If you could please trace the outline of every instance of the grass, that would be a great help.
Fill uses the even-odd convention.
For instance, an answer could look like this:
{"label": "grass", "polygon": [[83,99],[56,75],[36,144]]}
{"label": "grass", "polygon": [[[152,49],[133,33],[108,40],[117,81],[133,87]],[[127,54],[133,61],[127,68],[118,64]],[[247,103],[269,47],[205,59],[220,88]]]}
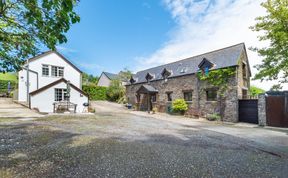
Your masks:
{"label": "grass", "polygon": [[15,73],[0,73],[0,80],[4,80],[13,81],[17,82],[17,77]]}

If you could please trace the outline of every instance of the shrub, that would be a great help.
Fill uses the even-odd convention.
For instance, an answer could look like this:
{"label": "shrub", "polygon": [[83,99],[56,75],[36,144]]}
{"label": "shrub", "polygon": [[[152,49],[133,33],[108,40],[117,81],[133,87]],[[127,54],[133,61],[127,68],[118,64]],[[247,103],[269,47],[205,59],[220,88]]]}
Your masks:
{"label": "shrub", "polygon": [[11,88],[10,92],[12,92],[15,88],[16,90],[16,82],[15,81],[1,80],[0,81],[0,94],[8,93],[8,82],[10,82],[10,86]]}
{"label": "shrub", "polygon": [[177,99],[172,102],[172,106],[173,112],[180,112],[181,114],[185,114],[183,113],[188,110],[188,106],[184,99]]}
{"label": "shrub", "polygon": [[121,81],[117,79],[116,80],[112,80],[109,87],[107,89],[107,98],[109,101],[118,102],[118,101],[122,99],[121,98],[125,96],[125,87],[121,85]]}
{"label": "shrub", "polygon": [[106,94],[107,92],[107,87],[98,86],[94,85],[83,85],[83,87],[82,87],[84,92],[88,95],[90,100],[106,100],[107,98]]}
{"label": "shrub", "polygon": [[207,120],[212,121],[220,120],[221,118],[219,114],[213,113],[215,114],[209,114],[206,116]]}

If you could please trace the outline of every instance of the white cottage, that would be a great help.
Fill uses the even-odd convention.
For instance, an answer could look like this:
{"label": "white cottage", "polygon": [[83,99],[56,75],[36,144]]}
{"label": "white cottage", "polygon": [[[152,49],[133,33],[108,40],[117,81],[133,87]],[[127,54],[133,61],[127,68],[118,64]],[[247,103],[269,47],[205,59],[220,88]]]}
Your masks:
{"label": "white cottage", "polygon": [[[33,58],[29,59],[29,72],[27,72],[27,64],[23,66],[22,70],[18,74],[19,79],[18,86],[18,100],[21,102],[27,102],[30,108],[39,110],[40,112],[44,112],[48,113],[55,112],[58,108],[63,106],[63,103],[67,103],[68,99],[70,102],[70,109],[74,110],[78,113],[84,112],[87,108],[83,105],[88,102],[88,97],[82,90],[82,73],[79,69],[63,56],[59,53],[55,51],[49,51]],[[70,98],[67,94],[67,85],[70,91]],[[27,86],[27,76],[29,83],[29,89]]]}

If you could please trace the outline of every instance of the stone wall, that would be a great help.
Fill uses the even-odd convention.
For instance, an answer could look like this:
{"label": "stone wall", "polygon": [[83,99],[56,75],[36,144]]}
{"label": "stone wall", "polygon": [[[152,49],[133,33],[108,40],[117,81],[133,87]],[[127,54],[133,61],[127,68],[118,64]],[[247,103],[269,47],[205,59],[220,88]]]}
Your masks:
{"label": "stone wall", "polygon": [[266,98],[265,94],[261,94],[260,96],[259,94],[258,103],[258,121],[260,126],[265,126],[267,125],[266,118]]}
{"label": "stone wall", "polygon": [[[219,113],[220,109],[220,99],[219,95],[217,101],[207,101],[206,90],[214,87],[210,85],[205,81],[200,81],[195,74],[172,78],[169,78],[166,82],[165,80],[151,81],[149,84],[158,90],[157,98],[157,102],[153,103],[153,107],[157,107],[158,111],[162,112],[166,111],[168,106],[172,104],[169,102],[167,96],[167,92],[172,92],[172,100],[179,99],[184,97],[183,91],[192,90],[192,102],[188,102],[189,108],[186,114],[205,117],[207,113],[208,114]],[[233,76],[229,82],[229,88],[223,97],[226,99],[222,103],[222,105],[225,105],[225,110],[223,119],[224,121],[237,122],[238,120],[238,94],[237,92],[238,88],[237,83],[236,76]],[[140,103],[137,103],[136,95],[138,90],[142,85],[148,83],[144,83],[140,84],[126,85],[126,91],[127,101],[132,104],[141,108],[141,106],[145,106],[145,103],[147,103],[147,99],[141,99]],[[141,98],[145,98],[145,96],[141,96]]]}

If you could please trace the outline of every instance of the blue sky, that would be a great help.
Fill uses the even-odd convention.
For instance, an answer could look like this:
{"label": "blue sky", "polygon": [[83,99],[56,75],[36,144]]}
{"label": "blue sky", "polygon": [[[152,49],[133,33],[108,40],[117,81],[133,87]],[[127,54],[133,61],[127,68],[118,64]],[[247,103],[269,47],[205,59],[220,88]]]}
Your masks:
{"label": "blue sky", "polygon": [[123,1],[115,0],[82,0],[78,6],[77,11],[82,19],[79,24],[73,25],[67,35],[69,43],[58,46],[58,50],[84,71],[90,74],[99,75],[103,70],[113,72],[117,72],[126,67],[132,70],[135,68],[136,60],[136,56],[145,56],[153,52],[163,43],[168,39],[168,33],[175,25],[167,9],[166,10],[163,2],[155,0],[127,0]]}
{"label": "blue sky", "polygon": [[[81,23],[72,26],[68,34],[68,43],[63,45],[58,45],[58,50],[62,53],[85,72],[94,75],[100,75],[101,71],[106,71],[116,73],[126,67],[134,72],[151,67],[179,60],[185,58],[244,42],[247,48],[256,46],[260,47],[268,44],[258,42],[257,33],[251,31],[249,27],[255,24],[256,17],[265,15],[265,9],[259,5],[265,0],[81,0],[77,10],[81,18]],[[261,58],[254,52],[247,50],[253,76],[258,71],[252,66],[261,63]],[[267,90],[276,82],[271,82],[251,81],[252,84]]]}

